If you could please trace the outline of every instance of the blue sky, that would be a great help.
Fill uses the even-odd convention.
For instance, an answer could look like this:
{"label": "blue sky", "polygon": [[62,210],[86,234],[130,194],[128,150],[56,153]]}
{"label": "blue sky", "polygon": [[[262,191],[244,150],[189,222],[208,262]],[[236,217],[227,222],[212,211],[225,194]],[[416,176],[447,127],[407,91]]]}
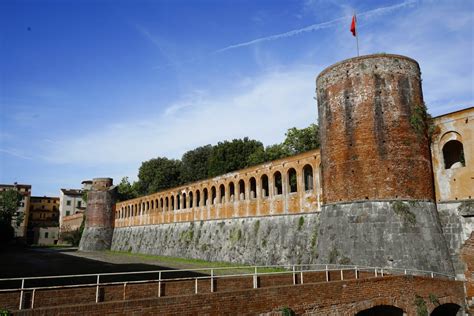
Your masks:
{"label": "blue sky", "polygon": [[186,151],[198,146],[234,138],[248,137],[260,140],[266,145],[282,141],[286,130],[291,127],[304,127],[317,120],[315,97],[315,77],[325,67],[356,54],[355,41],[349,30],[352,11],[358,12],[360,53],[365,54],[383,52],[407,55],[418,60],[421,66],[425,101],[434,116],[474,105],[474,0],[421,1],[413,0],[373,1],[298,0],[234,1],[186,0],[170,1],[4,1],[0,1],[0,183],[32,183],[33,195],[59,195],[59,188],[78,188],[82,180],[110,175],[117,182],[125,175],[135,180],[141,162],[159,156],[178,158]]}

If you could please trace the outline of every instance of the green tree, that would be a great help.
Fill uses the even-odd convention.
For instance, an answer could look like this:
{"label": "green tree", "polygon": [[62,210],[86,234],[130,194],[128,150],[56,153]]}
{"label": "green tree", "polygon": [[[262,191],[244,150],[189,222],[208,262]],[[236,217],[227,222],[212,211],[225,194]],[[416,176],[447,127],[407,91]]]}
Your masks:
{"label": "green tree", "polygon": [[132,199],[138,197],[137,186],[136,182],[133,183],[133,185],[129,182],[128,177],[123,177],[120,183],[117,187],[117,200],[118,202],[127,200]]}
{"label": "green tree", "polygon": [[4,242],[12,238],[14,231],[12,225],[12,221],[15,220],[16,227],[22,223],[23,219],[23,213],[17,213],[19,207],[22,196],[18,191],[11,189],[4,191],[0,192],[0,242]]}
{"label": "green tree", "polygon": [[182,183],[187,183],[196,181],[206,179],[208,175],[208,161],[213,149],[213,145],[206,145],[186,152],[182,157],[181,162],[182,162],[181,177]]}
{"label": "green tree", "polygon": [[138,178],[138,188],[139,194],[149,194],[177,186],[181,184],[181,163],[179,160],[169,159],[165,157],[159,157],[143,162],[139,169]]}
{"label": "green tree", "polygon": [[291,155],[302,153],[314,149],[319,148],[320,144],[319,139],[319,128],[316,124],[312,124],[306,128],[298,129],[294,127],[289,129],[286,134],[286,138],[283,143],[284,148]]}
{"label": "green tree", "polygon": [[230,142],[228,141],[220,142],[215,146],[214,146],[208,161],[208,176],[211,177],[237,170],[250,166],[251,164],[250,158],[252,154],[263,149],[263,144],[258,141],[249,139],[247,136],[243,139],[235,139]]}

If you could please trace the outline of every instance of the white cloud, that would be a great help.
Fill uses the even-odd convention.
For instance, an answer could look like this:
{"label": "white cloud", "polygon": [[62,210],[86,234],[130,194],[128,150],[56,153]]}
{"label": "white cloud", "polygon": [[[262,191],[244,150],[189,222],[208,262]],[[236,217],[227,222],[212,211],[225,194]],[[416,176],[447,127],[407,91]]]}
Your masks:
{"label": "white cloud", "polygon": [[212,94],[201,91],[169,105],[163,113],[151,113],[140,121],[126,121],[112,123],[107,126],[76,137],[70,137],[48,144],[45,158],[51,162],[97,166],[111,164],[136,164],[157,156],[163,156],[179,158],[185,151],[205,144],[247,136],[269,144],[282,141],[286,130],[291,126],[305,127],[316,120],[317,105],[313,99],[315,87],[315,76],[320,69],[311,69],[306,67],[283,71],[273,71],[252,80],[251,85],[246,78],[236,84],[241,92],[217,92]]}

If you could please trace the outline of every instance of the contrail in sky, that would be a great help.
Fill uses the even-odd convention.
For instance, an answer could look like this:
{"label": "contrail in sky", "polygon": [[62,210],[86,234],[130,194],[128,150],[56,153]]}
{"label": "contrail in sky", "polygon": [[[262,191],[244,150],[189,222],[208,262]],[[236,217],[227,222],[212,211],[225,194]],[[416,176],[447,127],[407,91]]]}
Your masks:
{"label": "contrail in sky", "polygon": [[[342,21],[348,21],[348,15],[343,17],[337,18],[329,21],[311,25],[303,28],[293,30],[286,32],[265,37],[258,38],[250,41],[234,44],[215,51],[214,53],[220,53],[237,48],[242,47],[248,46],[259,43],[269,41],[278,40],[276,39],[291,37],[302,33],[309,32],[330,27],[339,23]],[[357,13],[358,17],[364,16],[369,18],[373,16],[385,14],[395,10],[409,6],[419,1],[417,0],[408,0],[401,3],[392,6],[382,7],[360,13]]]}

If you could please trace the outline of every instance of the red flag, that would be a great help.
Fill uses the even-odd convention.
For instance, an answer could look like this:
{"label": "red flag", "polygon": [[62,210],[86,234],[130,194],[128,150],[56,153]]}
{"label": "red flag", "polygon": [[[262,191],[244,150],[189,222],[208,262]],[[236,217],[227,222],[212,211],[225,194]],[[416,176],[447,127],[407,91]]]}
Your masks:
{"label": "red flag", "polygon": [[351,27],[350,25],[350,30],[354,37],[355,35],[356,37],[356,17],[354,13],[352,20]]}

